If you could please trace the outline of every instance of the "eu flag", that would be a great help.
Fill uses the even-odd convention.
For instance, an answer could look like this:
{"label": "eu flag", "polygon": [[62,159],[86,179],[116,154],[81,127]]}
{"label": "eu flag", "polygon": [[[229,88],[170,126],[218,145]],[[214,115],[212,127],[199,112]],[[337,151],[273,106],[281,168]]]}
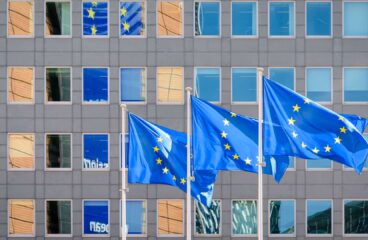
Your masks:
{"label": "eu flag", "polygon": [[[163,184],[177,187],[186,192],[187,179],[186,170],[187,165],[186,160],[186,134],[162,127],[144,120],[136,115],[129,113],[129,139],[128,162],[129,170],[128,179],[129,183],[158,184]],[[211,206],[214,185],[216,178],[216,171],[194,171],[194,179],[191,184],[191,196],[207,206]]]}
{"label": "eu flag", "polygon": [[[368,143],[363,137],[360,131],[348,120],[343,116],[334,112],[287,88],[271,80],[263,78],[264,90],[264,140],[264,153],[267,155],[284,155],[295,156],[307,159],[314,159],[327,158],[348,166],[354,168],[359,174],[361,171],[368,152]],[[282,131],[274,131],[278,126],[282,127]]]}
{"label": "eu flag", "polygon": [[120,5],[120,34],[123,36],[137,36],[144,35],[144,25],[143,21],[144,17],[144,2],[121,2]]}
{"label": "eu flag", "polygon": [[86,36],[107,36],[108,34],[108,2],[88,1],[84,2],[83,3],[83,35]]}
{"label": "eu flag", "polygon": [[360,133],[364,133],[365,130],[368,124],[368,120],[359,116],[352,114],[339,114],[343,117],[351,122],[357,129]]}

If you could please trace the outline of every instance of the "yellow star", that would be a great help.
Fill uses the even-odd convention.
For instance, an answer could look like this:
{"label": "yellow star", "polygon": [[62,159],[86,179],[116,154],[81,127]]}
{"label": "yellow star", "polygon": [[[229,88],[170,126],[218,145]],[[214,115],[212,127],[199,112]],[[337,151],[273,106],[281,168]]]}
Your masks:
{"label": "yellow star", "polygon": [[130,26],[126,21],[123,23],[123,27],[124,31],[128,31],[129,33]]}
{"label": "yellow star", "polygon": [[163,142],[163,139],[160,137],[158,137],[157,140],[159,142]]}
{"label": "yellow star", "polygon": [[173,181],[177,181],[175,180],[177,179],[175,175],[172,177]]}
{"label": "yellow star", "polygon": [[127,10],[127,9],[123,7],[123,8],[120,9],[120,12],[121,16],[126,16]]}
{"label": "yellow star", "polygon": [[303,141],[301,144],[302,148],[306,148],[307,146]]}
{"label": "yellow star", "polygon": [[344,117],[340,115],[339,114],[338,120],[343,121],[344,119]]}
{"label": "yellow star", "polygon": [[293,111],[295,112],[299,112],[300,108],[301,107],[297,105],[299,104],[297,104],[293,106]]}
{"label": "yellow star", "polygon": [[95,25],[94,24],[91,28],[92,35],[96,35],[97,31],[97,29]]}
{"label": "yellow star", "polygon": [[98,3],[97,1],[92,1],[92,6],[97,7]]}
{"label": "yellow star", "polygon": [[224,126],[229,126],[229,121],[226,119],[223,120]]}
{"label": "yellow star", "polygon": [[186,182],[187,181],[183,178],[181,178],[180,182],[183,186]]}
{"label": "yellow star", "polygon": [[95,13],[92,8],[90,8],[87,10],[88,14],[88,18],[90,18],[94,19],[95,15]]}
{"label": "yellow star", "polygon": [[233,159],[238,160],[239,158],[240,157],[236,154],[234,154],[233,157]]}
{"label": "yellow star", "polygon": [[295,138],[299,135],[294,131],[292,132],[293,138]]}
{"label": "yellow star", "polygon": [[326,152],[330,152],[331,151],[331,147],[328,145],[324,147],[325,151]]}
{"label": "yellow star", "polygon": [[308,104],[312,101],[310,99],[306,98],[304,98],[304,104]]}
{"label": "yellow star", "polygon": [[169,171],[170,170],[166,167],[162,169],[164,174],[167,174]]}
{"label": "yellow star", "polygon": [[157,157],[156,162],[158,165],[161,165],[162,161],[162,159],[158,158]]}
{"label": "yellow star", "polygon": [[229,144],[225,143],[227,144],[224,145],[226,150],[230,150],[230,148],[231,148]]}
{"label": "yellow star", "polygon": [[156,146],[154,147],[153,148],[154,152],[156,152],[156,154],[159,150],[160,149]]}
{"label": "yellow star", "polygon": [[312,151],[314,153],[318,154],[319,150],[319,149],[315,147]]}
{"label": "yellow star", "polygon": [[227,138],[227,133],[223,131],[222,130],[221,137],[223,138]]}
{"label": "yellow star", "polygon": [[248,157],[244,160],[247,165],[251,165],[251,159],[249,159]]}
{"label": "yellow star", "polygon": [[288,124],[290,125],[294,125],[294,124],[296,120],[291,117],[292,118],[288,119]]}
{"label": "yellow star", "polygon": [[233,112],[231,112],[231,117],[236,117],[237,115]]}
{"label": "yellow star", "polygon": [[347,130],[344,126],[340,128],[340,132],[342,133],[346,133]]}
{"label": "yellow star", "polygon": [[339,136],[334,139],[335,140],[335,144],[340,144],[342,140]]}

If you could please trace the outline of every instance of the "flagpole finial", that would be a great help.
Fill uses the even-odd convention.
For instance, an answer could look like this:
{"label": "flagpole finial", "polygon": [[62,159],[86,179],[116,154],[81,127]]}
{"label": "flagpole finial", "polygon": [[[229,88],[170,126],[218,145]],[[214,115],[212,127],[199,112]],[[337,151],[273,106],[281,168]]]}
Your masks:
{"label": "flagpole finial", "polygon": [[120,104],[120,106],[122,109],[126,109],[127,107],[127,105],[125,104]]}
{"label": "flagpole finial", "polygon": [[191,90],[192,92],[192,88],[190,87],[186,87],[185,90],[190,92]]}
{"label": "flagpole finial", "polygon": [[259,71],[263,73],[264,72],[264,68],[259,67],[258,66],[257,71]]}

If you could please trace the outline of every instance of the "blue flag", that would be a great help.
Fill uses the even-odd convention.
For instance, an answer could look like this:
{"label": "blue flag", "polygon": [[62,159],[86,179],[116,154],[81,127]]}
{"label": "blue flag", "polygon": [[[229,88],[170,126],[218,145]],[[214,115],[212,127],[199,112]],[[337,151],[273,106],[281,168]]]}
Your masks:
{"label": "blue flag", "polygon": [[83,2],[83,35],[86,36],[90,35],[91,36],[107,36],[108,34],[108,2],[86,1],[87,2]]}
{"label": "blue flag", "polygon": [[144,2],[121,2],[120,5],[120,34],[123,36],[137,36],[144,35],[144,26],[143,22],[144,14]]}
{"label": "blue flag", "polygon": [[368,123],[367,119],[361,117],[353,114],[339,114],[341,115],[346,119],[350,121],[357,129],[360,133],[364,133],[365,130],[368,124]]}
{"label": "blue flag", "polygon": [[[187,143],[186,138],[186,134],[162,127],[144,120],[136,115],[129,113],[129,143],[128,162],[129,170],[128,179],[129,183],[160,184],[175,186],[186,192],[187,179],[186,170],[187,165],[186,160],[186,149]],[[194,180],[191,184],[191,196],[207,206],[211,206],[214,185],[216,178],[216,171],[194,171]]]}
{"label": "blue flag", "polygon": [[[348,120],[344,117],[273,81],[263,78],[264,88],[264,140],[264,153],[267,155],[284,155],[295,156],[306,159],[314,159],[327,158],[348,166],[354,168],[359,174],[361,171],[368,153],[368,144],[358,129]],[[277,127],[283,127],[281,132]]]}

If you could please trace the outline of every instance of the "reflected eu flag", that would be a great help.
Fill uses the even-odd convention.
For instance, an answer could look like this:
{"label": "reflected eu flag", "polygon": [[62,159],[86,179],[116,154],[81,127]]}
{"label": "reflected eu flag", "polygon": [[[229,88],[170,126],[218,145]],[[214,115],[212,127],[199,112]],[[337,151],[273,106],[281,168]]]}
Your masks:
{"label": "reflected eu flag", "polygon": [[[186,174],[186,134],[162,127],[144,120],[136,115],[129,113],[129,143],[128,162],[129,170],[128,179],[129,183],[160,184],[175,186],[186,192],[186,184],[188,180]],[[214,185],[216,178],[216,171],[194,171],[194,180],[191,184],[191,196],[207,206],[211,206]]]}
{"label": "reflected eu flag", "polygon": [[123,36],[137,36],[144,35],[144,21],[143,23],[144,15],[144,3],[143,1],[141,2],[121,2],[120,5],[120,34]]}
{"label": "reflected eu flag", "polygon": [[108,34],[108,2],[94,1],[86,1],[88,2],[83,2],[83,35],[86,36],[107,36]]}
{"label": "reflected eu flag", "polygon": [[[314,159],[327,158],[348,166],[354,168],[359,174],[361,171],[368,153],[368,143],[363,137],[360,131],[348,120],[343,116],[334,112],[287,88],[271,80],[263,78],[264,90],[264,120],[266,124],[264,126],[264,152],[267,155],[285,155],[294,156],[306,159]],[[282,131],[274,131],[278,126],[282,127]]]}

